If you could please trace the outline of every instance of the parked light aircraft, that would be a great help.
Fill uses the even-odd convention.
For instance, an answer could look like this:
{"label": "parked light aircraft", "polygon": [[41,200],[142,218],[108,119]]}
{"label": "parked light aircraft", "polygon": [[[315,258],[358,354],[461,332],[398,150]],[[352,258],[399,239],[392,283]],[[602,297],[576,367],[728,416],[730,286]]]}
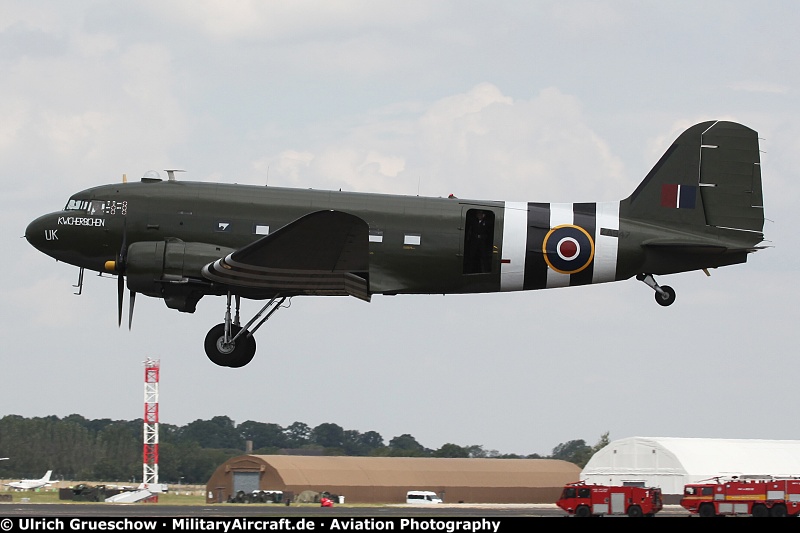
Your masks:
{"label": "parked light aircraft", "polygon": [[20,490],[32,490],[51,485],[51,481],[50,478],[53,470],[48,470],[42,478],[34,480],[35,479],[24,479],[19,481],[6,484],[8,486]]}
{"label": "parked light aircraft", "polygon": [[[474,293],[541,289],[625,280],[635,277],[654,290],[657,303],[666,307],[675,301],[675,290],[656,282],[655,276],[746,263],[748,254],[762,248],[764,216],[757,132],[735,122],[711,121],[694,125],[679,136],[629,197],[617,202],[597,203],[511,202],[385,195],[178,181],[169,169],[167,182],[151,171],[138,183],[120,183],[89,188],[72,196],[62,210],[39,217],[26,228],[26,240],[45,254],[80,268],[78,287],[82,287],[84,269],[115,274],[118,278],[118,320],[121,324],[125,280],[130,293],[129,328],[136,293],[163,299],[168,307],[191,313],[204,295],[227,296],[225,321],[211,328],[205,339],[206,354],[218,366],[240,367],[250,362],[257,348],[253,334],[288,298],[299,295],[350,295],[368,302],[373,295]],[[241,297],[268,302],[243,326],[239,313]]]}

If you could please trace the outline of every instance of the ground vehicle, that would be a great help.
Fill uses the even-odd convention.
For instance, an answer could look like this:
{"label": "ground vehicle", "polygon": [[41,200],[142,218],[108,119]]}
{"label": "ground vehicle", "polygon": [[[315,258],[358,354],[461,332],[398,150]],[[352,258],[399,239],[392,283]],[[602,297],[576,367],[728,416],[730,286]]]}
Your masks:
{"label": "ground vehicle", "polygon": [[763,478],[748,479],[737,478],[727,481],[716,480],[712,483],[686,484],[681,505],[690,512],[704,517],[747,514],[760,517],[771,516],[779,517],[788,516],[798,516],[800,512],[800,479],[785,479]]}
{"label": "ground vehicle", "polygon": [[434,504],[443,503],[443,501],[434,491],[408,491],[406,502],[408,504]]}
{"label": "ground vehicle", "polygon": [[651,487],[615,486],[589,485],[583,482],[579,482],[566,485],[556,505],[571,514],[580,517],[596,516],[610,514],[620,515],[625,514],[632,517],[653,516],[663,508],[662,489]]}

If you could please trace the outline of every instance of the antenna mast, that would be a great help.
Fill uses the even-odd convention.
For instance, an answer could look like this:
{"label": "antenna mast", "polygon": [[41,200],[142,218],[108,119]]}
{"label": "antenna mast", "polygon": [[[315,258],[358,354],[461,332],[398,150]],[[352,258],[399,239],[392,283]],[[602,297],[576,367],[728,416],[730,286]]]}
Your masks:
{"label": "antenna mast", "polygon": [[159,419],[158,415],[159,405],[158,395],[160,367],[160,360],[153,360],[149,358],[143,362],[145,366],[144,386],[143,461],[143,481],[145,488],[158,483],[158,429]]}

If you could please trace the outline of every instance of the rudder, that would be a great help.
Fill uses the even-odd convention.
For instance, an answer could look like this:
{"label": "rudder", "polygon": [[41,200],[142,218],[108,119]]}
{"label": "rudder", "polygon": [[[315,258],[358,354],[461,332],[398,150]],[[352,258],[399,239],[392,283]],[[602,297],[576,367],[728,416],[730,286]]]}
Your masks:
{"label": "rudder", "polygon": [[763,230],[764,218],[758,137],[756,132],[739,124],[728,122],[717,122],[702,135],[700,174],[700,192],[708,225],[720,227],[761,232]]}

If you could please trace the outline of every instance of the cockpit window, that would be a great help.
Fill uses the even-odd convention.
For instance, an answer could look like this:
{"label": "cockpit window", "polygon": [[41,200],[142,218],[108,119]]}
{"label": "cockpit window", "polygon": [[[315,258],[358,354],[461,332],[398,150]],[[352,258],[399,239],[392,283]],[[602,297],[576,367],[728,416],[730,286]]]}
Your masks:
{"label": "cockpit window", "polygon": [[91,201],[89,206],[88,213],[90,215],[100,214],[105,212],[106,202],[102,201]]}
{"label": "cockpit window", "polygon": [[127,201],[97,200],[82,200],[73,198],[69,200],[65,208],[66,211],[82,211],[89,215],[113,215],[119,213],[126,214],[127,208]]}
{"label": "cockpit window", "polygon": [[88,210],[90,202],[87,200],[75,199],[70,199],[65,207],[65,211],[70,211],[75,210],[84,211]]}

